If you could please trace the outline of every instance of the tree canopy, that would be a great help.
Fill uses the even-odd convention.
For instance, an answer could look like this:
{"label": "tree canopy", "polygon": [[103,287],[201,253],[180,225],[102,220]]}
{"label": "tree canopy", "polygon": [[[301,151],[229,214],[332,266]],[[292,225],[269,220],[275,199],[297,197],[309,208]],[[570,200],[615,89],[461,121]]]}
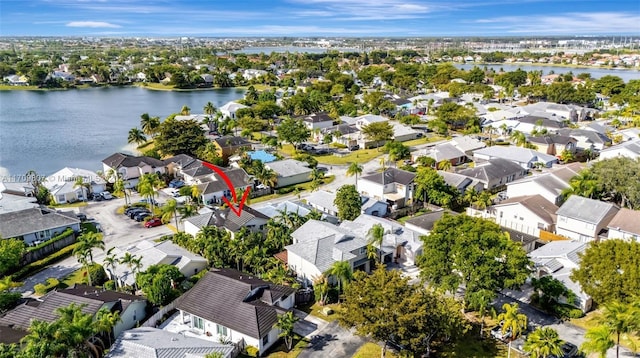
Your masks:
{"label": "tree canopy", "polygon": [[458,190],[448,185],[445,181],[443,177],[439,175],[435,169],[428,167],[419,167],[415,179],[415,198],[424,202],[449,208],[453,208],[459,195]]}
{"label": "tree canopy", "polygon": [[386,121],[382,121],[380,122],[375,122],[368,125],[362,127],[362,132],[365,137],[369,140],[376,142],[376,146],[380,146],[381,142],[388,141],[392,139],[394,134],[392,125]]}
{"label": "tree canopy", "polygon": [[23,241],[18,239],[2,239],[0,236],[0,257],[2,257],[2,260],[0,260],[0,276],[2,276],[16,268],[19,267],[20,261],[25,249],[25,245]]}
{"label": "tree canopy", "polygon": [[454,215],[445,214],[441,219],[437,221],[430,235],[421,237],[424,244],[423,249],[423,254],[418,257],[417,264],[421,271],[421,277],[433,285],[454,293],[460,285],[465,285],[467,297],[474,292],[481,290],[488,290],[495,291],[500,289],[518,287],[524,283],[530,272],[530,262],[520,244],[513,242],[496,223],[480,218],[472,217],[465,215]]}
{"label": "tree canopy", "polygon": [[629,242],[617,239],[590,243],[588,248],[581,254],[580,267],[572,272],[571,279],[579,283],[585,293],[592,297],[594,301],[600,304],[615,300],[624,302],[629,301],[640,294],[640,242]]}
{"label": "tree canopy", "polygon": [[310,131],[304,124],[301,120],[292,118],[285,118],[279,125],[277,129],[278,135],[278,139],[290,143],[294,145],[301,143],[309,139],[310,135]]}
{"label": "tree canopy", "polygon": [[146,271],[137,273],[136,278],[136,283],[151,303],[157,305],[163,305],[167,304],[180,295],[180,291],[177,288],[184,277],[176,266],[166,264],[150,265]]}
{"label": "tree canopy", "polygon": [[334,203],[338,209],[338,217],[342,220],[353,220],[358,217],[361,213],[362,204],[362,200],[355,186],[356,185],[344,185],[338,189],[336,193],[336,198],[334,199]]}
{"label": "tree canopy", "polygon": [[184,120],[166,119],[160,126],[158,135],[155,138],[155,148],[165,156],[181,154],[185,154],[193,156],[197,156],[201,147],[205,146],[207,142],[205,135],[200,123],[194,120]]}

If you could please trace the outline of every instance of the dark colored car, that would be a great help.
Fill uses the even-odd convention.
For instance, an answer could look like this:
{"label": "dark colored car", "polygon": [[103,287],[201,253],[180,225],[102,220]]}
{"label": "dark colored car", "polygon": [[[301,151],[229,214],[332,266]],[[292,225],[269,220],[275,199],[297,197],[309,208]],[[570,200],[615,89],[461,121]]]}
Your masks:
{"label": "dark colored car", "polygon": [[141,212],[135,215],[134,219],[138,222],[142,222],[143,221],[147,218],[153,215],[150,212],[146,211],[145,212]]}
{"label": "dark colored car", "polygon": [[355,145],[351,146],[348,148],[350,152],[351,151],[355,151],[360,149],[359,145]]}
{"label": "dark colored car", "polygon": [[85,215],[87,214],[79,213],[75,215],[77,216],[76,217],[82,221],[83,222],[88,220],[87,216]]}
{"label": "dark colored car", "polygon": [[156,217],[154,218],[152,218],[146,222],[145,222],[144,226],[145,228],[149,228],[153,227],[160,226],[163,224],[161,219]]}
{"label": "dark colored car", "polygon": [[172,188],[180,188],[186,185],[185,184],[183,181],[179,180],[173,180],[169,183],[169,187]]}
{"label": "dark colored car", "polygon": [[133,210],[129,212],[128,216],[132,219],[134,219],[136,215],[137,215],[144,212],[149,213],[151,212],[148,209],[144,208],[139,208],[134,210]]}
{"label": "dark colored car", "polygon": [[101,201],[105,199],[99,194],[101,193],[93,193],[95,194],[91,194],[91,199],[95,201]]}

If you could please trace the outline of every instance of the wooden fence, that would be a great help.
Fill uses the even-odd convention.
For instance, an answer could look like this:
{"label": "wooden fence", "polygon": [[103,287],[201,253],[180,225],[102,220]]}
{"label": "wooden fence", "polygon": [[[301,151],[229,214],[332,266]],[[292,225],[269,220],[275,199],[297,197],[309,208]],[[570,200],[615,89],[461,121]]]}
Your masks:
{"label": "wooden fence", "polygon": [[174,309],[175,309],[175,300],[164,306],[145,321],[139,326],[142,327],[157,327],[158,322],[162,319],[163,316]]}

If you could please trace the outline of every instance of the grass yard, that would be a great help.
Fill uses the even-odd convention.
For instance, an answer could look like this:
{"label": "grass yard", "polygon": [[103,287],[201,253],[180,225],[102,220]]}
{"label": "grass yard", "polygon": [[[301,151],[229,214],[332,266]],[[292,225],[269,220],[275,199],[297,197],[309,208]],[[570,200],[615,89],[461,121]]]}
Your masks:
{"label": "grass yard", "polygon": [[24,90],[45,90],[47,89],[40,88],[37,86],[16,86],[4,84],[0,84],[0,90],[19,90],[17,91]]}
{"label": "grass yard", "polygon": [[409,147],[414,146],[440,141],[446,139],[446,138],[436,135],[432,135],[434,136],[424,136],[424,137],[413,140],[402,142],[402,144]]}
{"label": "grass yard", "polygon": [[85,284],[87,283],[85,279],[86,270],[84,267],[73,272],[67,276],[62,280],[58,286],[60,288],[64,288],[71,287],[75,284]]}
{"label": "grass yard", "polygon": [[[570,322],[571,323],[586,330],[593,328],[599,325],[598,321],[602,314],[600,310],[596,310],[588,313],[584,317],[577,319],[571,319]],[[640,335],[636,334],[631,334],[627,335],[621,335],[620,340],[620,344],[625,347],[630,349],[633,347],[640,347]],[[615,342],[616,338],[614,335],[612,338]]]}
{"label": "grass yard", "polygon": [[52,207],[57,209],[60,208],[71,208],[84,207],[88,205],[88,202],[84,201],[77,201],[79,202],[64,204],[57,204],[51,205]]}
{"label": "grass yard", "polygon": [[155,145],[154,140],[150,140],[138,146],[137,149],[138,150],[142,152],[154,149]]}
{"label": "grass yard", "polygon": [[[334,304],[328,304],[321,306],[317,303],[312,304],[314,305],[308,305],[297,307],[301,310],[313,316],[329,322],[337,320],[339,311],[340,309],[340,305],[336,303]],[[330,308],[335,312],[328,316],[321,311],[325,308]]]}
{"label": "grass yard", "polygon": [[309,342],[306,338],[296,335],[295,334],[292,350],[287,352],[286,347],[284,341],[282,341],[276,346],[270,349],[267,357],[272,358],[294,358],[298,356],[303,349],[309,345]]}
{"label": "grass yard", "polygon": [[337,165],[346,165],[355,162],[359,163],[363,163],[368,162],[384,154],[382,151],[377,148],[371,149],[363,149],[351,152],[343,156],[337,156],[332,154],[320,156],[313,156],[317,161],[322,164]]}
{"label": "grass yard", "polygon": [[[377,344],[372,342],[368,342],[363,345],[358,350],[353,356],[353,358],[361,358],[380,357],[381,353],[382,347]],[[395,358],[399,356],[388,349],[385,353],[385,358]]]}

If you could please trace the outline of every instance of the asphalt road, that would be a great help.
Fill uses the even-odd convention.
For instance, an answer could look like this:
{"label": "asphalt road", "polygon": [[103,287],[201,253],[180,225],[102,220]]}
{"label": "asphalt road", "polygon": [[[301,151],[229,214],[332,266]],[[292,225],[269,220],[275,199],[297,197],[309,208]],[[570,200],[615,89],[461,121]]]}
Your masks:
{"label": "asphalt road", "polygon": [[301,351],[298,358],[315,358],[338,357],[352,357],[356,352],[367,340],[364,338],[353,334],[349,331],[339,326],[337,321],[333,321],[317,332],[317,334],[311,337],[311,344]]}

